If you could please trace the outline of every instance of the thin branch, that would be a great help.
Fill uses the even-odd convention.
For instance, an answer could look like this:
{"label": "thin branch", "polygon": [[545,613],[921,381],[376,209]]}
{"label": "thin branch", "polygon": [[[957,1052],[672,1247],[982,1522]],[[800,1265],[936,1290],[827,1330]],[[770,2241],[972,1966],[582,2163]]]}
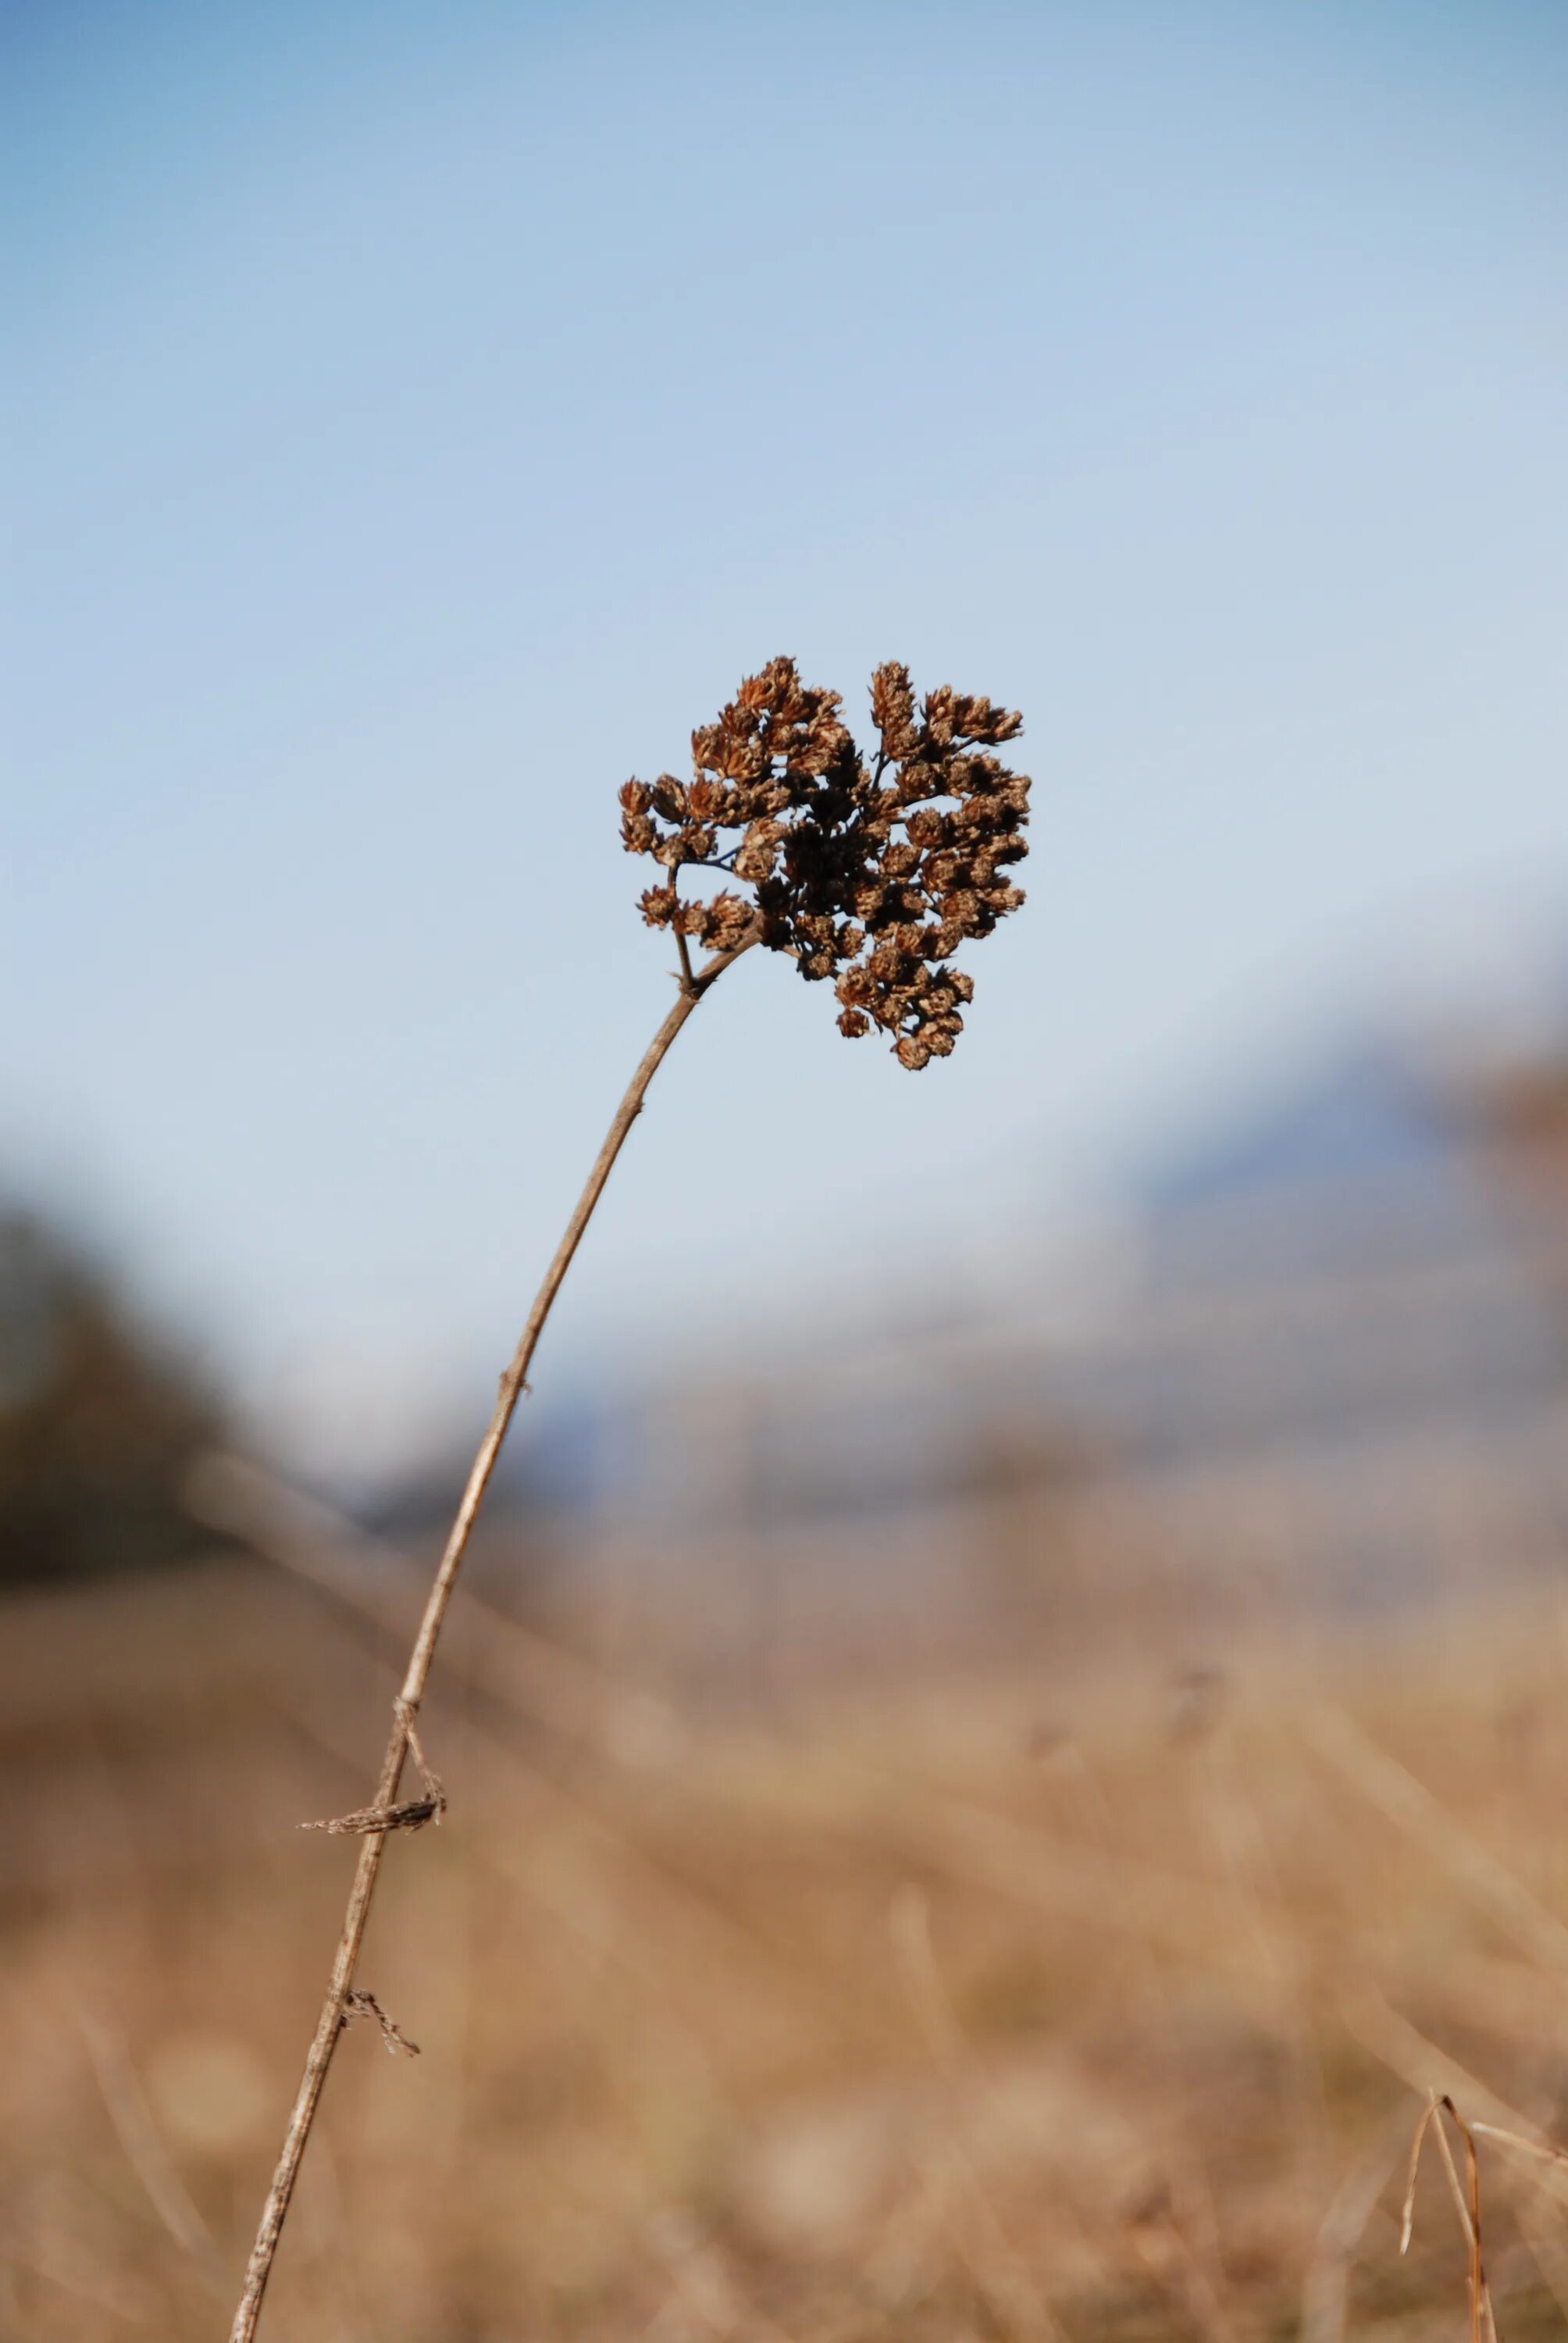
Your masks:
{"label": "thin branch", "polygon": [[[426,1574],[407,1554],[364,1531],[314,1496],[307,1497],[249,1459],[210,1451],[196,1459],[182,1483],[182,1502],[193,1519],[246,1544],[356,1616],[400,1631],[412,1600],[422,1599]],[[611,1676],[459,1585],[453,1597],[452,1615],[466,1617],[470,1631],[457,1661],[458,1674],[571,1741],[585,1743],[615,1764],[642,1766],[653,1750],[677,1746],[683,1730],[677,1712],[651,1691]]]}
{"label": "thin branch", "polygon": [[618,1106],[573,1213],[539,1288],[511,1362],[501,1376],[490,1423],[479,1446],[427,1597],[399,1694],[370,1810],[387,1813],[387,1825],[370,1828],[362,1843],[329,1983],[256,2235],[229,2343],[252,2343],[278,2242],[331,2062],[352,2003],[355,1974],[414,1723],[424,1694],[437,1640],[471,1532],[550,1310],[655,1074],[684,1024],[718,978],[760,937],[755,927],[739,943],[710,959],[682,990],[649,1044]]}
{"label": "thin branch", "polygon": [[1393,2110],[1342,2181],[1327,2209],[1303,2283],[1300,2343],[1345,2343],[1348,2282],[1351,2263],[1392,2173],[1396,2169],[1408,2118],[1402,2103]]}
{"label": "thin branch", "polygon": [[690,992],[694,980],[694,973],[689,943],[682,921],[679,891],[679,864],[673,864],[669,870],[669,890],[676,906],[671,922],[678,948],[680,968],[679,981],[683,991]]}
{"label": "thin branch", "polygon": [[1492,2137],[1520,2149],[1533,2157],[1557,2167],[1568,2166],[1568,2151],[1553,2144],[1534,2141],[1519,2132],[1481,2120],[1474,2120],[1470,2127],[1473,2132]]}
{"label": "thin branch", "polygon": [[170,2157],[121,2038],[105,2021],[78,2013],[78,2022],[109,2117],[126,2157],[165,2227],[180,2248],[196,2263],[208,2288],[224,2298],[229,2283],[211,2235]]}
{"label": "thin branch", "polygon": [[[1402,2257],[1408,2255],[1413,2233],[1415,2195],[1422,2152],[1428,2131],[1439,2119],[1437,2093],[1429,2094],[1428,2101],[1417,2127],[1411,2147],[1402,2215],[1400,2251]],[[1465,2217],[1462,2199],[1460,2205],[1462,2220]]]}
{"label": "thin branch", "polygon": [[[1472,2343],[1497,2343],[1495,2318],[1483,2257],[1482,2221],[1479,2160],[1473,2132],[1459,2113],[1452,2098],[1445,2095],[1441,2104],[1459,2131],[1465,2152],[1468,2195],[1467,2229],[1470,2252],[1469,2287]],[[1452,2168],[1452,2156],[1440,2127],[1445,2159]]]}
{"label": "thin branch", "polygon": [[[1469,2257],[1468,2283],[1471,2343],[1498,2343],[1495,2316],[1483,2257],[1479,2161],[1472,2128],[1460,2115],[1451,2095],[1432,2090],[1412,2141],[1402,2222],[1400,2254],[1408,2252],[1412,2232],[1415,2188],[1422,2145],[1429,2132],[1435,2139]],[[1442,2120],[1445,2113],[1459,2132],[1465,2153],[1466,2180],[1462,2182]]]}
{"label": "thin branch", "polygon": [[1532,1959],[1553,1974],[1568,1970],[1568,1929],[1491,1850],[1473,1836],[1432,1792],[1403,1765],[1372,1741],[1345,1712],[1324,1706],[1311,1718],[1307,1734],[1317,1752],[1394,1824],[1422,1844]]}

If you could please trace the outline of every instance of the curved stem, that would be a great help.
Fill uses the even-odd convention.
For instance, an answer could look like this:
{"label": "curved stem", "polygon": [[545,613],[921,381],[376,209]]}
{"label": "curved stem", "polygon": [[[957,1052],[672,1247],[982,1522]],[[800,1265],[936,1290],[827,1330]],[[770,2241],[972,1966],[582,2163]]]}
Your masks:
{"label": "curved stem", "polygon": [[[494,1412],[474,1461],[426,1603],[397,1700],[372,1805],[377,1811],[393,1805],[448,1603],[471,1532],[550,1310],[630,1128],[641,1111],[648,1087],[680,1030],[718,977],[760,938],[755,930],[729,950],[715,955],[683,989],[655,1035],[627,1088],[529,1312],[512,1359],[500,1378]],[[252,2343],[277,2245],[345,2016],[387,1834],[379,1830],[363,1837],[331,1976],[257,2231],[229,2343]]]}

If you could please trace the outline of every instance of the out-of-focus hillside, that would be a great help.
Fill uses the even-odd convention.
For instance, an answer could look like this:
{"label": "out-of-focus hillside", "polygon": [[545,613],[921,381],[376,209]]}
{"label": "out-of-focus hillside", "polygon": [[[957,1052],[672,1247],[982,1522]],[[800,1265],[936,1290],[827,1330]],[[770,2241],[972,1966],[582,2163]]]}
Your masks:
{"label": "out-of-focus hillside", "polygon": [[95,1263],[37,1215],[0,1206],[0,1586],[8,1582],[58,1582],[82,1576],[160,1567],[200,1544],[178,1497],[180,1477],[192,1457],[216,1436],[220,1409],[190,1366],[140,1323]]}
{"label": "out-of-focus hillside", "polygon": [[673,1614],[688,1661],[706,1644],[714,1677],[749,1683],[844,1660],[863,1670],[899,1652],[985,1650],[1017,1634],[1094,1646],[1121,1605],[1144,1623],[1159,1614],[1192,1660],[1238,1625],[1410,1612],[1562,1569],[1568,1557],[1568,1058],[1545,1052],[1482,1066],[1359,1049],[1147,1183],[1131,1274],[1099,1314],[1069,1329],[1027,1280],[1000,1308],[925,1329],[804,1325],[717,1356],[709,1372],[650,1385],[608,1425],[576,1513],[580,1585],[628,1651],[658,1646]]}

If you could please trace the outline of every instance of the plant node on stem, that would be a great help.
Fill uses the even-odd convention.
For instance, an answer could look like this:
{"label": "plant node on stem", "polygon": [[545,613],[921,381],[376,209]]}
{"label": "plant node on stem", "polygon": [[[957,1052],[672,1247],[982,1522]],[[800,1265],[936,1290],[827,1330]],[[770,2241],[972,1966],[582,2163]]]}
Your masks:
{"label": "plant node on stem", "polygon": [[[720,975],[758,942],[792,957],[807,980],[835,977],[839,1031],[853,1039],[880,1027],[902,1066],[915,1071],[952,1051],[973,981],[945,965],[962,942],[986,934],[1024,899],[1005,872],[1024,857],[1030,782],[990,753],[1020,729],[1018,715],[942,685],[917,704],[906,668],[889,662],[872,676],[871,711],[880,747],[869,768],[839,717],[839,695],[802,685],[793,660],[779,658],[746,680],[717,720],[692,734],[693,781],[628,782],[620,792],[623,844],[655,858],[667,875],[640,902],[648,924],[674,930],[680,960],[679,991],[629,1081],[534,1302],[469,1473],[418,1624],[372,1800],[353,1814],[311,1826],[360,1836],[360,1847],[331,1975],[247,2268],[230,2343],[250,2343],[333,2055],[352,2016],[375,2016],[389,2049],[414,2049],[354,1978],[387,1836],[440,1818],[446,1795],[424,1759],[417,1720],[452,1589],[542,1330],[650,1082],[678,1032]],[[681,899],[677,883],[681,868],[716,869],[751,889],[750,900],[727,890],[708,901]],[[398,1785],[411,1751],[425,1785],[424,1798],[399,1803]],[[689,939],[712,955],[694,970]]]}
{"label": "plant node on stem", "polygon": [[331,1976],[257,2231],[231,2332],[231,2343],[250,2343],[327,2073],[352,2006],[355,1975],[407,1755],[448,1601],[474,1523],[550,1309],[655,1073],[684,1024],[721,974],[760,938],[755,926],[692,974],[654,1036],[628,1086],[530,1311],[514,1355],[500,1380],[495,1408],[470,1472],[427,1598],[395,1706],[394,1720],[369,1811],[388,1815],[388,1826],[364,1834]]}

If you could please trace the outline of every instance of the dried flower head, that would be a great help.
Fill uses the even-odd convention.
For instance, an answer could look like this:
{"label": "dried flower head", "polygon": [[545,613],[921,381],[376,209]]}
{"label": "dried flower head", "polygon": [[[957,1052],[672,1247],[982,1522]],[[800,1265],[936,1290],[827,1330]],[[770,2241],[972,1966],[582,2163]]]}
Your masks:
{"label": "dried flower head", "polygon": [[[1006,873],[1025,857],[1030,781],[991,753],[1021,730],[1020,716],[941,686],[917,703],[907,669],[891,661],[875,670],[869,697],[879,748],[869,766],[839,717],[839,695],[802,684],[793,660],[779,657],[745,682],[715,722],[692,734],[693,779],[629,780],[620,791],[623,844],[661,864],[665,877],[639,899],[644,919],[719,951],[736,943],[759,917],[763,943],[791,955],[807,980],[834,978],[840,1032],[856,1039],[876,1027],[890,1034],[899,1061],[912,1071],[951,1052],[973,990],[970,977],[947,965],[965,940],[984,935],[1025,899]],[[680,895],[678,873],[687,868],[719,870],[745,883],[751,900],[727,890],[706,900]]]}

